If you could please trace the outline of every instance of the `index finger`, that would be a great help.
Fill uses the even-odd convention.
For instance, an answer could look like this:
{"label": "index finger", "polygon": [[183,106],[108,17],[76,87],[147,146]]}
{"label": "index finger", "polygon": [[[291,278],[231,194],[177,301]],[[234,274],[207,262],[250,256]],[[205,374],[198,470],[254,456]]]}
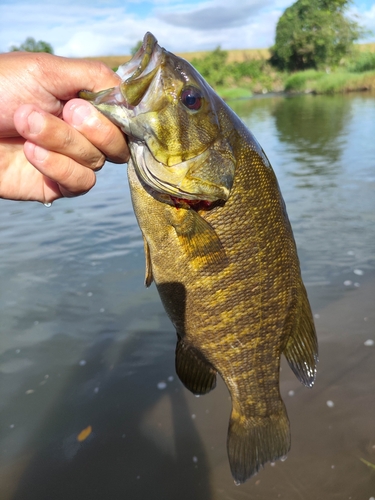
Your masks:
{"label": "index finger", "polygon": [[63,118],[65,122],[71,125],[77,130],[99,150],[105,155],[106,159],[114,163],[126,163],[129,159],[129,151],[125,136],[120,129],[88,102],[81,99],[72,99],[65,104],[63,111]]}

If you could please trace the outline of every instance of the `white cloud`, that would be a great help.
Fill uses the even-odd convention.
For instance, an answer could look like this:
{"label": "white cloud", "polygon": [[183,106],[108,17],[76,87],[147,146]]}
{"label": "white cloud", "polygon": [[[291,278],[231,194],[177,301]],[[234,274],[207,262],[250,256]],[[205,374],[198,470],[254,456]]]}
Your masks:
{"label": "white cloud", "polygon": [[[238,48],[257,48],[268,47],[273,44],[277,21],[283,11],[294,0],[243,0],[237,3],[235,9],[229,0],[177,0],[150,0],[146,3],[142,0],[129,0],[125,2],[117,0],[82,0],[78,2],[70,0],[30,3],[25,0],[15,0],[4,3],[0,0],[0,50],[7,51],[12,44],[19,45],[29,36],[33,36],[36,40],[44,40],[52,45],[56,54],[73,57],[128,54],[137,41],[141,39],[146,31],[151,31],[158,39],[161,45],[174,52],[183,52],[199,50],[211,50],[220,45],[223,49]],[[372,5],[360,21],[375,30],[375,6]],[[151,3],[155,5],[155,11],[150,7]]]}

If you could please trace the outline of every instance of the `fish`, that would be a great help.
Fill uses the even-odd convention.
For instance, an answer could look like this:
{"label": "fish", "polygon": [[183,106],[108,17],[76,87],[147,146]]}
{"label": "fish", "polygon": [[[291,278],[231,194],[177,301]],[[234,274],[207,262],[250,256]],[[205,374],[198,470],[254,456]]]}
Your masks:
{"label": "fish", "polygon": [[78,97],[88,100],[127,135],[131,156],[128,165],[128,177],[134,211],[143,236],[146,262],[145,283],[149,287],[154,280],[164,307],[177,332],[176,371],[183,385],[197,396],[214,390],[218,374],[223,379],[230,393],[232,406],[227,437],[227,449],[230,468],[236,484],[244,483],[268,463],[286,457],[291,443],[289,419],[279,388],[280,359],[283,354],[297,378],[308,388],[314,385],[318,356],[318,344],[308,296],[302,279],[294,237],[275,174],[265,153],[253,135],[238,117],[188,62],[162,48],[151,33],[146,33],[141,47],[131,60],[117,70],[122,82],[119,86],[94,93],[82,90]]}

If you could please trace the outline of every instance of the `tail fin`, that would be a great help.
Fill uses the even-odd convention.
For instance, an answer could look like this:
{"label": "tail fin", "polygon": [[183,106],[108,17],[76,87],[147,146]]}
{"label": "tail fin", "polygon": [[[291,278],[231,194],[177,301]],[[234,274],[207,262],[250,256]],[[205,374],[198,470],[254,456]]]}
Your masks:
{"label": "tail fin", "polygon": [[267,462],[271,462],[286,456],[290,448],[290,430],[288,417],[284,405],[280,402],[282,406],[279,413],[264,417],[252,417],[248,418],[238,413],[233,409],[229,425],[227,447],[230,466],[233,478],[237,485],[243,483],[258,472]]}

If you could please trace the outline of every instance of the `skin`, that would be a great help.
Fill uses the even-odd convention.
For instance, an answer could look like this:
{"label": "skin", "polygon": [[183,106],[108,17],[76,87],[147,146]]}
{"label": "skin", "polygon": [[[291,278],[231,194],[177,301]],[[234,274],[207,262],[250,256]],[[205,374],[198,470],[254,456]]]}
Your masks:
{"label": "skin", "polygon": [[119,77],[101,62],[64,58],[42,53],[11,52],[0,55],[0,198],[35,201],[49,203],[59,198],[77,196],[85,193],[95,185],[96,177],[95,173],[103,166],[106,159],[115,163],[126,163],[130,155],[124,134],[88,102],[75,98],[80,90],[98,91],[119,84]]}

